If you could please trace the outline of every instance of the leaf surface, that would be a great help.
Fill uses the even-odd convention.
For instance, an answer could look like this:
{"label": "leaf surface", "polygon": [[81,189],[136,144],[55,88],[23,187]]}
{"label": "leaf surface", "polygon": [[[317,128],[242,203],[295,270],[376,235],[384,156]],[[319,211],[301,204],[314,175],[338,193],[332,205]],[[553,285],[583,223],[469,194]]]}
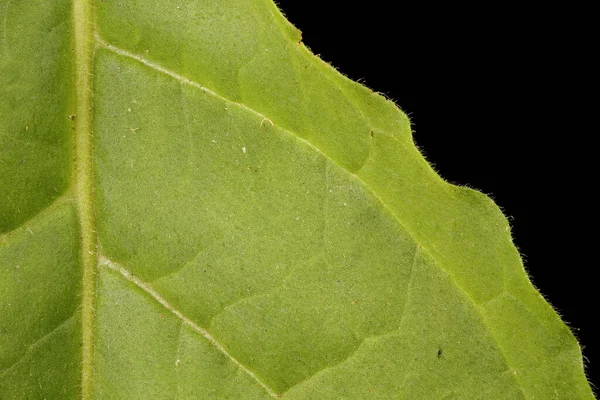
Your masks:
{"label": "leaf surface", "polygon": [[300,34],[269,0],[232,0],[181,2],[129,0],[85,1],[0,0],[0,398],[247,399],[360,399],[364,398],[433,399],[594,399],[583,372],[581,351],[571,332],[532,286],[511,239],[507,221],[490,199],[474,190],[447,184],[432,170],[413,144],[409,120],[393,103],[342,76],[303,47]]}

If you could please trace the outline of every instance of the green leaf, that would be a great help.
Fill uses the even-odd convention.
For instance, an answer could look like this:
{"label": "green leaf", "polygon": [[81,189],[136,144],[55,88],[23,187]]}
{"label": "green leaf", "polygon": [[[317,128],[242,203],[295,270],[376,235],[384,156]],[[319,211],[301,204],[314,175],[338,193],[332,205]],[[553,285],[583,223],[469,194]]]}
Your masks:
{"label": "green leaf", "polygon": [[490,199],[474,190],[447,184],[429,166],[414,145],[408,119],[391,101],[344,77],[305,49],[299,32],[288,23],[270,0],[228,0],[185,2],[130,0],[78,1],[0,0],[0,385],[1,399],[265,399],[276,397],[291,399],[594,399],[583,371],[580,347],[567,327],[530,283],[511,239],[507,221]]}

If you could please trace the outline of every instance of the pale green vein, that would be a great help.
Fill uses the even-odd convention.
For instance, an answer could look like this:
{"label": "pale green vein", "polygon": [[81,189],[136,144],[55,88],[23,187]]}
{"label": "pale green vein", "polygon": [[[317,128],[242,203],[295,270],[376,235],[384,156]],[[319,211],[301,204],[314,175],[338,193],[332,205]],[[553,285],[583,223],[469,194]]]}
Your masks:
{"label": "pale green vein", "polygon": [[75,316],[73,315],[59,323],[58,325],[42,335],[42,336],[27,346],[27,349],[24,354],[17,359],[13,364],[5,368],[5,369],[0,375],[0,380],[2,380],[10,371],[16,367],[25,360],[28,354],[37,347],[40,346],[43,341],[47,339],[61,329],[65,327],[68,323],[72,321]]}
{"label": "pale green vein", "polygon": [[[230,309],[258,298],[262,298],[267,297],[282,288],[293,278],[295,273],[303,266],[311,263],[319,259],[325,261],[323,254],[319,254],[309,258],[308,261],[297,264],[289,269],[291,270],[286,275],[282,277],[280,282],[266,291],[264,292],[259,292],[252,295],[240,298],[226,305],[217,313],[209,319],[207,324],[210,330],[212,325],[219,316],[226,313]],[[321,289],[326,290],[324,286]]]}
{"label": "pale green vein", "polygon": [[97,264],[96,251],[97,243],[96,238],[93,200],[92,163],[92,82],[93,42],[93,6],[91,0],[73,0],[72,7],[73,41],[75,55],[74,60],[76,112],[75,125],[75,159],[73,176],[75,181],[75,197],[77,201],[80,230],[80,258],[83,266],[82,327],[82,398],[87,400],[92,398],[93,368],[95,277]]}
{"label": "pale green vein", "polygon": [[17,227],[10,231],[0,235],[0,242],[8,244],[10,239],[18,236],[19,232],[26,230],[31,233],[33,228],[41,221],[43,221],[44,217],[53,212],[57,208],[66,203],[72,201],[71,197],[64,195],[58,197],[51,203],[34,215],[28,220],[22,223]]}
{"label": "pale green vein", "polygon": [[358,355],[359,351],[370,341],[375,341],[389,336],[398,334],[401,331],[405,318],[406,311],[409,303],[413,285],[413,278],[415,274],[415,267],[417,262],[417,258],[421,247],[417,246],[411,263],[411,267],[407,289],[406,298],[404,302],[403,309],[398,326],[396,329],[378,334],[368,336],[362,339],[361,343],[344,359],[332,365],[330,365],[314,373],[286,390],[286,393],[301,385],[305,385],[309,382],[316,379],[319,376],[324,374],[328,371],[333,370],[348,362],[354,357]]}
{"label": "pale green vein", "polygon": [[225,239],[219,239],[209,244],[204,248],[201,249],[186,261],[185,261],[179,266],[173,270],[152,280],[152,283],[156,283],[167,279],[172,276],[176,275],[187,268],[194,265],[211,247],[224,243]]}
{"label": "pale green vein", "polygon": [[176,316],[184,324],[188,326],[208,340],[211,344],[223,354],[240,369],[246,373],[255,381],[271,396],[275,398],[280,397],[269,387],[265,383],[261,381],[257,375],[236,359],[205,329],[201,327],[185,316],[179,311],[165,300],[161,295],[152,288],[134,276],[127,270],[118,264],[99,254],[100,265],[111,269],[119,273],[125,279],[135,285],[149,295],[166,309]]}
{"label": "pale green vein", "polygon": [[[427,241],[427,245],[418,243],[416,234],[405,225],[397,214],[393,212],[378,194],[357,174],[343,167],[320,149],[310,142],[302,138],[294,133],[274,124],[282,131],[294,137],[309,146],[335,165],[342,169],[368,189],[371,194],[382,206],[385,211],[390,214],[405,231],[409,233],[415,242],[421,245],[422,251],[428,254],[435,262],[435,263],[447,273],[456,288],[462,292],[469,300],[477,311],[478,316],[482,322],[483,325],[493,339],[508,369],[513,369],[509,363],[505,351],[495,336],[486,323],[484,315],[480,307],[465,289],[460,285],[456,281],[452,274],[443,267],[443,265],[436,256],[437,252],[433,252],[427,247],[432,244]],[[104,40],[96,34],[95,39],[98,44],[115,53],[124,57],[135,60],[148,67],[169,76],[179,82],[196,88],[209,95],[235,105],[248,112],[260,118],[262,122],[267,121],[271,122],[271,119],[257,111],[243,104],[231,100],[185,77],[139,55],[112,45]],[[523,391],[522,385],[517,384],[519,390]],[[399,142],[397,138],[391,137],[394,140]]]}

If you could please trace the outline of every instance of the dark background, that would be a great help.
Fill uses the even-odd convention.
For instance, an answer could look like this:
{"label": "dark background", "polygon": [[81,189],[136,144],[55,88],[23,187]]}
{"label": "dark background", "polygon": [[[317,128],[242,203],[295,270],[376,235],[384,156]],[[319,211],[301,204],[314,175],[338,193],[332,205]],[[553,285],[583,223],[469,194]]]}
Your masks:
{"label": "dark background", "polygon": [[470,186],[490,195],[504,211],[512,225],[514,241],[522,255],[533,282],[572,328],[583,346],[589,379],[596,384],[600,370],[597,340],[599,329],[595,327],[598,303],[593,274],[593,264],[583,243],[581,225],[592,222],[583,202],[573,201],[570,195],[583,196],[590,193],[575,187],[578,170],[577,150],[569,134],[572,125],[558,95],[569,78],[560,74],[560,68],[552,67],[560,56],[554,49],[552,32],[531,28],[531,19],[516,12],[504,16],[500,10],[482,10],[478,18],[471,18],[472,13],[455,7],[445,10],[436,9],[437,20],[433,22],[423,18],[418,23],[411,8],[395,9],[396,2],[375,1],[358,3],[342,2],[338,8],[317,0],[278,0],[279,5],[290,21],[303,32],[303,42],[316,54],[353,80],[360,79],[373,90],[382,92],[392,99],[411,117],[416,143],[441,176],[454,183]]}

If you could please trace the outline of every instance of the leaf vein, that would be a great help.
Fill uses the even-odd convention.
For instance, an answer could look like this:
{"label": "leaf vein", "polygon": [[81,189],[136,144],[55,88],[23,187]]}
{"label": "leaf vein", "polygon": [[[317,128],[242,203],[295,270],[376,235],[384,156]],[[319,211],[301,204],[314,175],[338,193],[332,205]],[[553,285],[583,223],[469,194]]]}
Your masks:
{"label": "leaf vein", "polygon": [[70,197],[63,194],[57,198],[30,218],[22,223],[18,226],[11,230],[0,235],[0,240],[7,244],[10,237],[14,237],[18,232],[26,229],[30,230],[37,224],[42,221],[45,216],[55,210],[59,206],[72,200]]}
{"label": "leaf vein", "polygon": [[223,354],[240,369],[245,372],[272,397],[279,398],[279,396],[257,376],[257,375],[236,359],[205,329],[201,327],[184,315],[165,300],[160,294],[143,282],[131,274],[129,271],[102,255],[99,255],[99,266],[103,266],[119,273],[122,277],[142,290],[149,295],[156,301],[169,311],[185,324],[208,340],[213,346]]}
{"label": "leaf vein", "polygon": [[22,362],[31,351],[32,350],[45,339],[50,336],[69,323],[75,316],[73,313],[69,318],[65,319],[56,326],[39,338],[27,346],[27,350],[14,362],[10,365],[4,369],[0,375],[0,380],[4,378],[10,371],[12,369]]}
{"label": "leaf vein", "polygon": [[324,262],[324,258],[320,253],[318,255],[311,257],[305,262],[301,262],[290,268],[290,271],[286,275],[281,278],[281,281],[264,292],[256,293],[252,295],[240,298],[226,305],[217,313],[209,319],[208,324],[209,328],[211,328],[215,320],[221,315],[225,313],[229,310],[243,303],[245,303],[254,299],[267,297],[284,287],[301,267],[311,263],[321,258]]}
{"label": "leaf vein", "polygon": [[414,256],[411,265],[411,269],[409,275],[409,281],[407,287],[406,296],[401,317],[397,328],[392,330],[373,335],[365,336],[353,351],[348,354],[345,358],[334,364],[325,367],[313,373],[312,375],[307,377],[285,391],[288,392],[301,385],[306,385],[309,381],[313,380],[327,371],[338,367],[347,362],[357,354],[367,341],[372,341],[380,339],[384,337],[396,334],[401,331],[406,311],[407,306],[409,302],[412,291],[412,286],[415,267],[420,246],[416,246]]}

